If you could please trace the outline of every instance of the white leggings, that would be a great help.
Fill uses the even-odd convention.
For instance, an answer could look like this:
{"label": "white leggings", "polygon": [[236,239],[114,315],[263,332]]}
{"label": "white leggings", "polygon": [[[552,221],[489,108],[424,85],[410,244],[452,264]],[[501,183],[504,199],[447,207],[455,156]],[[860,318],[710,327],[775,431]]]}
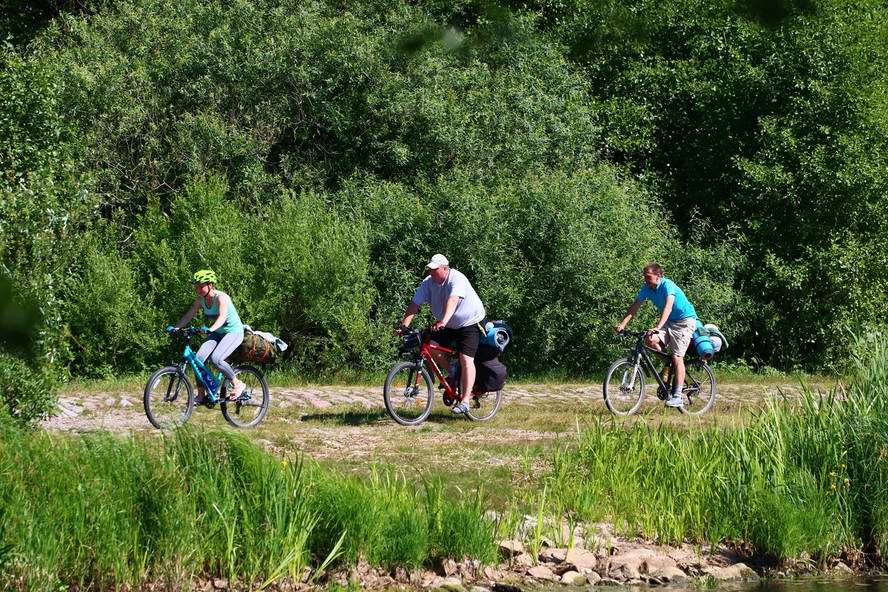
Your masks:
{"label": "white leggings", "polygon": [[234,372],[231,366],[225,361],[243,341],[244,336],[243,332],[233,333],[220,333],[214,332],[209,335],[207,339],[200,347],[196,355],[204,363],[209,356],[211,363],[217,367],[227,379],[234,381]]}

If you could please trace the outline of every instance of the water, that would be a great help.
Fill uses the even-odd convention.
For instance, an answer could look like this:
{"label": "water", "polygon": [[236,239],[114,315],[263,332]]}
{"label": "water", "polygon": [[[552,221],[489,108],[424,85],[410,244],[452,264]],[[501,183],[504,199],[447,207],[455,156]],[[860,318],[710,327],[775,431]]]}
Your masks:
{"label": "water", "polygon": [[815,579],[817,578],[794,580],[766,580],[755,584],[737,585],[731,589],[740,592],[888,592],[888,578],[883,577],[879,578],[857,578],[836,580],[832,579]]}
{"label": "water", "polygon": [[[758,582],[735,583],[729,582],[721,582],[710,592],[888,592],[888,577],[884,577],[866,578],[861,577],[844,579],[806,578],[794,580],[762,580]],[[665,592],[705,592],[708,588],[694,585],[683,588],[671,586],[657,588],[644,586],[631,588],[634,592],[661,590]],[[570,589],[560,584],[553,587],[547,586],[533,589],[533,592],[564,592]],[[628,590],[630,588],[619,586],[596,586],[585,590],[610,591]]]}

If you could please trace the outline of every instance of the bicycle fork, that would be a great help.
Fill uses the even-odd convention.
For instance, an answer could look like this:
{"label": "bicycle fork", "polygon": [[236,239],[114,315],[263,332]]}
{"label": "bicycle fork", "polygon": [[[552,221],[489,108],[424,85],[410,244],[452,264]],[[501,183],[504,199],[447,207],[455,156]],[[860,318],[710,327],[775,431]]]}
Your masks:
{"label": "bicycle fork", "polygon": [[[621,381],[621,385],[624,389],[633,390],[635,386],[635,381],[641,369],[641,357],[639,354],[634,361],[633,367],[625,370]],[[626,373],[631,372],[631,376],[628,383],[628,385]]]}

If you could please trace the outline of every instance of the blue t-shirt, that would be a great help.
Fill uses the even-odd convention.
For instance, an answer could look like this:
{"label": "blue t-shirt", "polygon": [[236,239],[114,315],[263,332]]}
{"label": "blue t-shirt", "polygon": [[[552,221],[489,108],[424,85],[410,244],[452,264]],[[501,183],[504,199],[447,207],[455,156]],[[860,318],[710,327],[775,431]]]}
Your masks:
{"label": "blue t-shirt", "polygon": [[662,276],[655,289],[648,288],[647,284],[643,284],[636,298],[638,300],[644,300],[649,299],[657,308],[661,313],[665,307],[667,298],[671,294],[675,297],[672,309],[667,321],[671,322],[689,318],[697,318],[696,312],[693,306],[684,293],[674,282]]}

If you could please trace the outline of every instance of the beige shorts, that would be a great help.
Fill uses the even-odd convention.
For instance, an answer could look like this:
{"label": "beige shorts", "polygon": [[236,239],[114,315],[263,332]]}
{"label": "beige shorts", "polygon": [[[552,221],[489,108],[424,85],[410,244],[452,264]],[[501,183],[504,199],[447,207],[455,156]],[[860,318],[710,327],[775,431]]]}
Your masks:
{"label": "beige shorts", "polygon": [[683,358],[691,342],[693,333],[696,329],[696,318],[688,318],[677,321],[667,323],[664,328],[655,333],[655,338],[659,340],[671,349],[672,355]]}

